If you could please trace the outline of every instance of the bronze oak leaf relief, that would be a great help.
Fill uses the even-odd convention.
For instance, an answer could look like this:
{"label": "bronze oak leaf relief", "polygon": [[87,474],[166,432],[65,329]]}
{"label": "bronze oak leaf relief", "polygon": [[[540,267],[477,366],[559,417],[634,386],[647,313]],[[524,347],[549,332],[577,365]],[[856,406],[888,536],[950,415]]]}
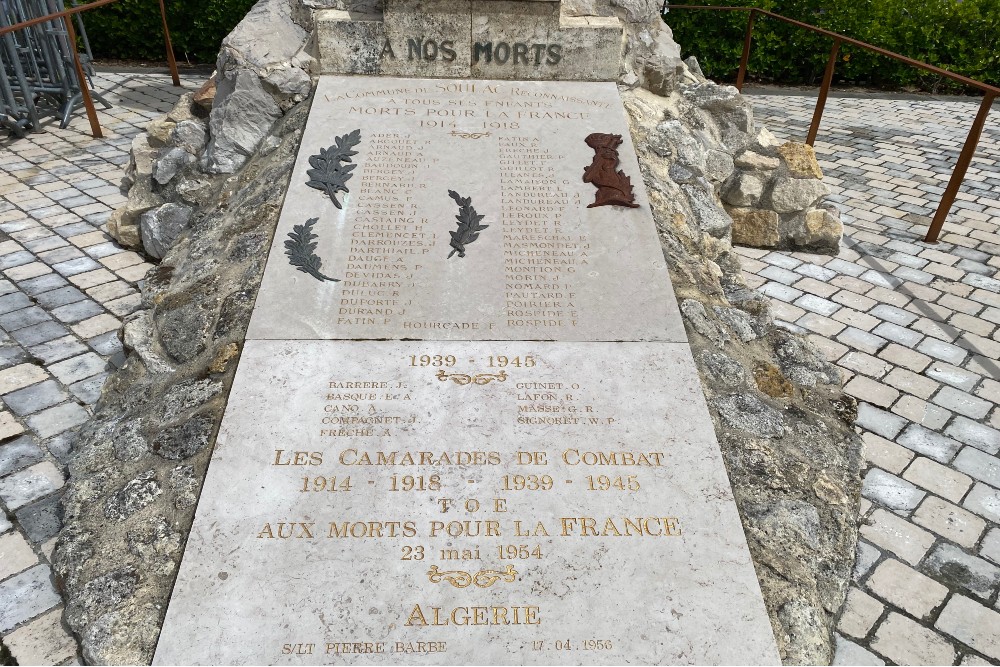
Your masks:
{"label": "bronze oak leaf relief", "polygon": [[336,138],[334,144],[326,149],[320,149],[320,154],[309,156],[309,163],[312,168],[307,173],[309,178],[307,186],[323,191],[329,196],[336,207],[341,210],[342,205],[337,196],[339,192],[349,193],[346,183],[353,175],[352,173],[357,165],[351,163],[351,158],[358,153],[352,149],[361,142],[361,131],[359,129]]}

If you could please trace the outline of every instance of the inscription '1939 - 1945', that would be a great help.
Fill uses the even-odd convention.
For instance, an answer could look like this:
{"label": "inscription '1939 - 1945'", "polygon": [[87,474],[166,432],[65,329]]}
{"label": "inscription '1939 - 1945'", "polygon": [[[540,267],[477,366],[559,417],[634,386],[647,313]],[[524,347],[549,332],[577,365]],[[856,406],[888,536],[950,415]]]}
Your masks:
{"label": "inscription '1939 - 1945'", "polygon": [[[483,62],[487,64],[495,63],[501,65],[558,65],[562,59],[562,44],[512,42],[490,42],[475,42],[472,47],[472,63]],[[406,39],[406,58],[411,61],[416,60],[431,62],[439,60],[447,63],[454,62],[458,56],[454,40],[437,40],[420,37],[411,37]],[[386,40],[381,53],[381,57],[398,58],[390,41]]]}

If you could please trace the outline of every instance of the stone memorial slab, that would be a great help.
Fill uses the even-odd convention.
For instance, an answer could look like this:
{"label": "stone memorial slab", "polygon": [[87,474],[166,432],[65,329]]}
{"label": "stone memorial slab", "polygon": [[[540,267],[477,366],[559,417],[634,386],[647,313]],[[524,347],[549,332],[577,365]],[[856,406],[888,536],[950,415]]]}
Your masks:
{"label": "stone memorial slab", "polygon": [[156,653],[155,664],[778,664],[779,658],[688,345],[657,343],[247,341]]}
{"label": "stone memorial slab", "polygon": [[320,9],[314,14],[321,72],[328,74],[439,77],[468,77],[485,79],[614,81],[618,76],[624,41],[622,23],[614,16],[579,16],[565,13],[559,0],[385,0],[380,8],[363,6],[362,10]]}
{"label": "stone memorial slab", "polygon": [[[686,341],[618,91],[614,83],[480,81],[321,76],[247,337],[254,339],[459,339],[467,340]],[[595,204],[616,188],[631,191],[636,207]],[[621,135],[620,146],[588,140],[594,135]],[[544,8],[548,2],[525,3]]]}

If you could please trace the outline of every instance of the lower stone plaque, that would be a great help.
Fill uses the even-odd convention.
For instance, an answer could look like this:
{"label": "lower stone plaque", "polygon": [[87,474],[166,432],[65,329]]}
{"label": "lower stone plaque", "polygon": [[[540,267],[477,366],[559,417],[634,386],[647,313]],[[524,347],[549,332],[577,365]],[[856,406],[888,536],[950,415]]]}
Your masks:
{"label": "lower stone plaque", "polygon": [[777,651],[695,368],[687,344],[653,343],[249,341],[245,348],[156,653],[156,664],[532,664],[779,663]]}

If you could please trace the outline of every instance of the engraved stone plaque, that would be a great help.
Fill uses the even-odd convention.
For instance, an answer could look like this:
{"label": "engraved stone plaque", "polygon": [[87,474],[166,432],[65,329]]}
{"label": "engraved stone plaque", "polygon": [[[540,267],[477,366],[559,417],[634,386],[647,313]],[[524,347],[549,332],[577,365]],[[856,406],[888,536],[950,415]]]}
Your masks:
{"label": "engraved stone plaque", "polygon": [[[428,339],[612,341],[686,341],[617,88],[611,83],[434,80],[355,77],[321,77],[247,337],[254,339]],[[635,187],[635,208],[608,206],[589,208],[597,190],[582,178],[595,153],[585,140],[595,132],[622,136],[618,167]]]}
{"label": "engraved stone plaque", "polygon": [[249,341],[245,348],[157,650],[156,664],[753,664],[779,661],[736,509],[688,346],[674,343]]}

